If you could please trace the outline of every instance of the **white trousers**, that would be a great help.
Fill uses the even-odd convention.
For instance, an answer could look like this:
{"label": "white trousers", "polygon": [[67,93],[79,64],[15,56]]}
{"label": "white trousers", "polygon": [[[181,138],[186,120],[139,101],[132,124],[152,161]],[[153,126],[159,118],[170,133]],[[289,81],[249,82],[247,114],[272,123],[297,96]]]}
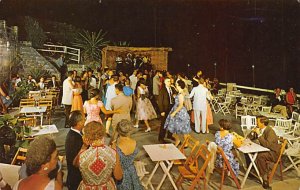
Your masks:
{"label": "white trousers", "polygon": [[[206,119],[207,111],[206,109],[204,110],[194,110],[194,114],[195,126],[195,131],[198,133],[200,133],[200,122],[201,122],[201,129],[202,133],[205,133],[206,131]],[[200,115],[202,119],[202,121],[200,121]]]}

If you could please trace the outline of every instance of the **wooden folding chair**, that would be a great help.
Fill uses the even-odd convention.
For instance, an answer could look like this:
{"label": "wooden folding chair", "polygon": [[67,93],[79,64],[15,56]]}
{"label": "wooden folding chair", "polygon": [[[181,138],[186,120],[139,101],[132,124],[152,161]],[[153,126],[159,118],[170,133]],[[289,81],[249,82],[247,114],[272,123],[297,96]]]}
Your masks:
{"label": "wooden folding chair", "polygon": [[[205,171],[209,162],[211,158],[211,153],[210,153],[205,145],[201,145],[197,152],[194,154],[192,154],[188,157],[183,166],[179,166],[178,168],[179,172],[179,176],[176,182],[177,187],[180,188],[180,186],[183,190],[182,184],[185,179],[192,181],[192,183],[190,187],[189,186],[189,190],[193,190],[197,188],[195,187],[200,184],[200,179],[203,179],[204,187],[205,190],[206,186],[206,180]],[[200,169],[198,164],[201,162],[203,163],[202,165]]]}
{"label": "wooden folding chair", "polygon": [[27,149],[23,148],[20,147],[17,151],[11,163],[11,165],[20,165],[25,162],[26,157]]}
{"label": "wooden folding chair", "polygon": [[59,91],[48,91],[50,92],[46,92],[46,98],[50,98],[51,97],[53,101],[53,107],[58,106],[58,103]]}
{"label": "wooden folding chair", "polygon": [[34,117],[20,117],[16,120],[18,120],[18,122],[23,122],[23,125],[26,126],[36,126],[36,118]]}
{"label": "wooden folding chair", "polygon": [[233,171],[229,162],[222,148],[220,147],[218,147],[217,150],[217,154],[221,155],[223,160],[223,165],[221,169],[222,169],[221,172],[221,179],[220,190],[221,190],[223,185],[224,181],[225,174],[230,173],[230,176],[233,180],[236,185],[237,189],[241,189],[241,187],[237,177]]}
{"label": "wooden folding chair", "polygon": [[38,102],[38,106],[41,107],[47,107],[46,112],[46,116],[48,120],[50,126],[51,122],[52,108],[52,99],[44,98],[40,99]]}
{"label": "wooden folding chair", "polygon": [[19,109],[20,110],[24,107],[34,107],[35,105],[35,100],[31,98],[27,99],[22,99],[20,100]]}
{"label": "wooden folding chair", "polygon": [[[190,155],[188,154],[193,154],[197,147],[199,146],[200,142],[194,138],[190,135],[183,141],[183,142],[181,146],[180,145],[179,150],[187,157]],[[176,160],[175,162],[174,160],[174,165],[180,165],[184,164],[184,160]]]}
{"label": "wooden folding chair", "polygon": [[[277,169],[278,163],[280,166],[280,178],[282,182],[283,180],[283,175],[282,166],[282,162],[281,158],[285,150],[287,144],[287,140],[285,139],[284,139],[282,144],[281,145],[280,154],[275,164],[273,165],[272,170],[268,177],[268,180],[270,184],[272,180],[274,175],[275,175],[275,173]],[[272,162],[267,162],[268,166],[270,166],[270,164],[274,163]]]}

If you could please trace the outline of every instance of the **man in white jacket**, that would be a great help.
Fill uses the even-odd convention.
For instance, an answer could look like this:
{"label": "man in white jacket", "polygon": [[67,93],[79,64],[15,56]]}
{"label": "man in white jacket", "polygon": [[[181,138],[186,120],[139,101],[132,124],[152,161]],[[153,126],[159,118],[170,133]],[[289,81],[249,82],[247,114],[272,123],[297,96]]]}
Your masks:
{"label": "man in white jacket", "polygon": [[194,117],[195,123],[195,131],[198,133],[200,133],[200,115],[202,119],[201,124],[201,132],[204,133],[206,132],[206,123],[207,105],[207,99],[209,99],[210,98],[208,94],[208,89],[203,86],[204,80],[203,78],[200,78],[198,82],[199,84],[198,86],[193,88],[189,96],[189,98],[190,98],[194,97],[193,102]]}

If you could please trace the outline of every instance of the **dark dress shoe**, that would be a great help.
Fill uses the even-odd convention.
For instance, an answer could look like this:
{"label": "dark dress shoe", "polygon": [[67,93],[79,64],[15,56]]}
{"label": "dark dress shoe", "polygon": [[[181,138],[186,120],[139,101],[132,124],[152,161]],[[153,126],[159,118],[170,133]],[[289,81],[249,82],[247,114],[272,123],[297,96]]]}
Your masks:
{"label": "dark dress shoe", "polygon": [[262,188],[263,187],[265,189],[271,190],[272,189],[269,185],[269,182],[265,180],[263,180]]}

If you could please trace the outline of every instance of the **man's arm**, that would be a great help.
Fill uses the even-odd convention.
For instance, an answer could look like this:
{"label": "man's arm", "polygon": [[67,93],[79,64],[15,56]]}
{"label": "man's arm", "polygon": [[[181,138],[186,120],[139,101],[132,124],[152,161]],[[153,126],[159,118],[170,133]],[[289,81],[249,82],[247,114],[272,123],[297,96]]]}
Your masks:
{"label": "man's arm", "polygon": [[268,133],[265,136],[264,134],[259,137],[258,139],[261,145],[267,148],[271,148],[273,144],[277,144],[278,142],[278,138],[275,132],[273,131],[275,130],[270,129]]}

